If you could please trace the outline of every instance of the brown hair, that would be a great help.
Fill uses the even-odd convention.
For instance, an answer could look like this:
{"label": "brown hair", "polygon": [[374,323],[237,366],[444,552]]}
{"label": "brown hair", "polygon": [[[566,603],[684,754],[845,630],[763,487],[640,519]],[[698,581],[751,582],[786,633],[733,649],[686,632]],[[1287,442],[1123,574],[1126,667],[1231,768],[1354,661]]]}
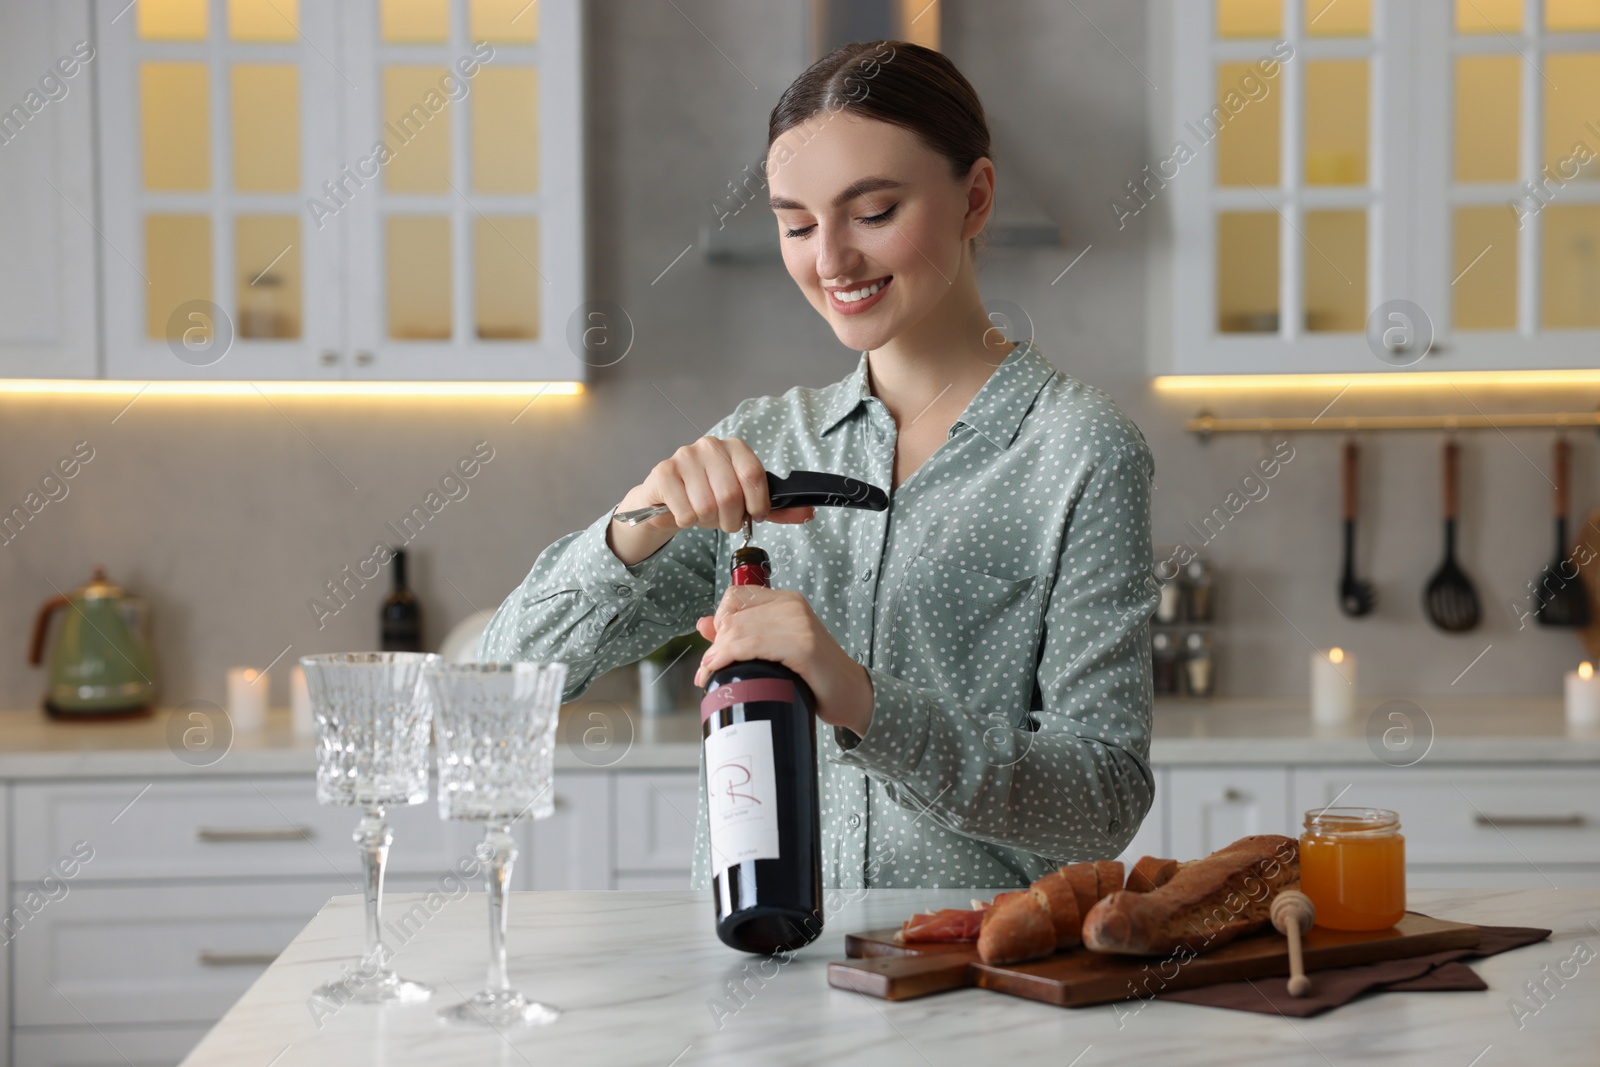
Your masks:
{"label": "brown hair", "polygon": [[990,155],[990,135],[981,101],[972,86],[949,59],[938,51],[903,41],[880,40],[848,44],[829,53],[807,68],[783,93],[769,117],[769,148],[781,134],[824,112],[846,111],[909,129],[929,147],[949,160],[955,177],[964,177],[977,159]]}

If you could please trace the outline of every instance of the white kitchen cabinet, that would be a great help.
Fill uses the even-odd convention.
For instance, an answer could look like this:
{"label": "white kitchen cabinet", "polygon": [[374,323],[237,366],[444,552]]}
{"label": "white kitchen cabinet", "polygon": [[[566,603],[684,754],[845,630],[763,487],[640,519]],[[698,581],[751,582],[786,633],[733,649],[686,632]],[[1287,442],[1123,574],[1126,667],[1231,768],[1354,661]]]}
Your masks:
{"label": "white kitchen cabinet", "polygon": [[[349,891],[340,883],[322,880],[98,887],[73,881],[66,896],[38,911],[9,948],[17,976],[27,976],[13,989],[16,1027],[151,1023],[208,1022],[220,1017],[333,894]],[[339,962],[329,960],[329,979],[338,978]]]}
{"label": "white kitchen cabinet", "polygon": [[23,1029],[13,1035],[13,1067],[174,1067],[183,1060],[210,1028],[209,1024],[165,1027],[103,1027],[70,1032],[54,1030],[42,1031]]}
{"label": "white kitchen cabinet", "polygon": [[1171,857],[1185,860],[1203,856],[1246,835],[1273,833],[1298,837],[1298,829],[1291,826],[1288,817],[1289,775],[1287,768],[1238,767],[1168,767],[1168,848]]}
{"label": "white kitchen cabinet", "polygon": [[[1416,884],[1450,885],[1456,876],[1475,871],[1502,884],[1560,886],[1600,871],[1600,778],[1589,768],[1541,767],[1414,766],[1402,768],[1359,766],[1351,767],[1303,767],[1295,770],[1294,808],[1303,811],[1329,804],[1380,807],[1400,812],[1406,843],[1408,875]],[[1439,868],[1440,883],[1426,881],[1431,868]]]}
{"label": "white kitchen cabinet", "polygon": [[98,56],[92,45],[87,0],[56,0],[50,3],[13,3],[0,8],[0,141],[0,234],[4,234],[4,255],[0,257],[0,378],[91,378],[98,375],[97,334],[99,303],[96,257],[93,139],[94,85]]}
{"label": "white kitchen cabinet", "polygon": [[619,874],[682,874],[685,886],[692,863],[699,795],[697,772],[659,772],[619,772],[615,777],[616,845],[615,868]]}
{"label": "white kitchen cabinet", "polygon": [[[322,806],[316,802],[313,783],[305,778],[240,779],[220,777],[195,781],[44,783],[21,783],[12,788],[16,813],[13,855],[19,877],[33,877],[70,852],[76,842],[85,841],[95,852],[74,880],[85,882],[136,879],[236,878],[251,876],[343,877],[350,885],[360,869],[360,858],[351,836],[361,815],[356,808]],[[440,875],[471,855],[482,828],[466,823],[440,820],[434,802],[391,809],[386,813],[394,834],[387,870],[394,874]]]}
{"label": "white kitchen cabinet", "polygon": [[[13,955],[9,948],[13,934],[20,932],[0,926],[0,939],[7,947],[0,959],[0,1067],[7,1067],[11,1061],[8,1044],[3,1038],[10,1032],[10,1018],[11,1008],[10,985],[12,967],[9,962]],[[10,788],[0,783],[0,893],[9,901],[11,881],[9,862],[11,850],[9,846],[11,821],[10,816]]]}
{"label": "white kitchen cabinet", "polygon": [[610,888],[612,871],[612,797],[611,774],[602,771],[557,773],[554,782],[554,812],[551,817],[532,822],[527,831],[530,843],[528,859],[523,865],[528,871],[533,890],[593,890]]}
{"label": "white kitchen cabinet", "polygon": [[520,9],[474,0],[399,6],[364,0],[293,7],[206,3],[130,10],[126,0],[95,0],[101,174],[99,210],[108,248],[104,261],[106,376],[119,379],[567,381],[582,380],[584,365],[568,321],[582,322],[585,271],[582,165],[582,7],[578,0],[546,0]]}
{"label": "white kitchen cabinet", "polygon": [[1509,3],[1492,9],[1511,24],[1504,33],[1489,27],[1485,4],[1403,0],[1309,7],[1298,2],[1229,5],[1183,0],[1156,0],[1149,9],[1154,65],[1167,71],[1173,91],[1150,94],[1152,161],[1110,203],[1120,228],[1141,227],[1171,253],[1156,259],[1151,291],[1160,323],[1149,349],[1151,373],[1178,375],[1467,371],[1591,368],[1600,331],[1600,276],[1594,269],[1600,193],[1592,179],[1594,113],[1558,87],[1593,60],[1594,34],[1550,26],[1557,5]]}

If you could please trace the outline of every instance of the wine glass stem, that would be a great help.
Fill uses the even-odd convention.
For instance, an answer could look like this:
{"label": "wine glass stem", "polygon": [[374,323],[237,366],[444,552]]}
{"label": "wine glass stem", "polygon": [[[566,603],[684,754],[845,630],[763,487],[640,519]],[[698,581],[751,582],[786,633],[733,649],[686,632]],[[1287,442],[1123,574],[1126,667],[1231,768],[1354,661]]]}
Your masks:
{"label": "wine glass stem", "polygon": [[364,871],[366,915],[366,950],[365,959],[382,965],[384,961],[379,958],[382,948],[380,931],[382,890],[386,858],[392,839],[392,832],[384,820],[384,810],[380,805],[367,808],[353,836],[361,851]]}
{"label": "wine glass stem", "polygon": [[507,906],[506,891],[518,852],[508,824],[491,824],[487,825],[484,844],[488,860],[487,881],[490,933],[490,952],[487,987],[490,992],[501,992],[509,990],[506,963]]}

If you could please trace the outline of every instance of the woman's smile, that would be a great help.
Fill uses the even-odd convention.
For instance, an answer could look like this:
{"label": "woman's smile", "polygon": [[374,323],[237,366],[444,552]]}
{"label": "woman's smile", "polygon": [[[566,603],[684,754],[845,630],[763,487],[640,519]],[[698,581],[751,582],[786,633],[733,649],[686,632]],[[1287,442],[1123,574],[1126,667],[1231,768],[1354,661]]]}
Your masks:
{"label": "woman's smile", "polygon": [[883,296],[893,279],[892,274],[869,281],[838,286],[824,286],[830,305],[834,311],[840,314],[853,315],[860,314],[870,309],[882,300]]}

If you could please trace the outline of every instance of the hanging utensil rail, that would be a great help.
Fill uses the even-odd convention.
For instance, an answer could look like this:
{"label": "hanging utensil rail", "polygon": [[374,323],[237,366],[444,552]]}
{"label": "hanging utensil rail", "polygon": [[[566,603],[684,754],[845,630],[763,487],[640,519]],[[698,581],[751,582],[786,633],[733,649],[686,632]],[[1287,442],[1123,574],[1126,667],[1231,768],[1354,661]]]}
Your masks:
{"label": "hanging utensil rail", "polygon": [[1225,418],[1202,412],[1185,423],[1185,429],[1205,439],[1217,433],[1404,431],[1447,431],[1487,429],[1600,428],[1600,411],[1590,412],[1412,415],[1323,416],[1315,417],[1249,417]]}

